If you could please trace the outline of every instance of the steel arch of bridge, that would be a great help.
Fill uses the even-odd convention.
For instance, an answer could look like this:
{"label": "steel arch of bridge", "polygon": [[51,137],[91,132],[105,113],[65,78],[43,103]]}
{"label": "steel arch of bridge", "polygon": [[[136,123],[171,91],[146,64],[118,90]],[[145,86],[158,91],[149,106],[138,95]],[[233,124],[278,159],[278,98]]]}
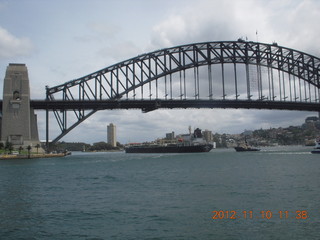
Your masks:
{"label": "steel arch of bridge", "polygon": [[[47,142],[49,133],[49,111],[52,110],[62,133],[52,141],[56,142],[75,127],[97,111],[104,109],[123,109],[140,108],[145,112],[161,108],[246,108],[320,111],[319,89],[320,59],[314,56],[292,49],[280,46],[275,43],[271,44],[244,41],[240,39],[236,41],[212,42],[197,43],[163,49],[140,55],[85,76],[54,87],[46,87],[46,102],[41,104],[34,102],[35,108],[47,109]],[[69,126],[67,121],[69,117],[68,112],[74,113],[74,122]]]}

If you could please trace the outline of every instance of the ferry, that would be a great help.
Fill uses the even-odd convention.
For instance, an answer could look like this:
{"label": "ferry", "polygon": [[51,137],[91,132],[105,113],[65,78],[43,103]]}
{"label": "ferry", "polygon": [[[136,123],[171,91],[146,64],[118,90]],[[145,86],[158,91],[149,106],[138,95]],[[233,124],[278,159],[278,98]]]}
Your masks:
{"label": "ferry", "polygon": [[133,144],[126,147],[125,150],[126,153],[189,153],[204,152],[208,152],[213,149],[213,144],[206,142],[203,138],[200,128],[195,129],[193,134],[182,135],[178,140],[172,143],[157,144],[159,143],[149,144]]}

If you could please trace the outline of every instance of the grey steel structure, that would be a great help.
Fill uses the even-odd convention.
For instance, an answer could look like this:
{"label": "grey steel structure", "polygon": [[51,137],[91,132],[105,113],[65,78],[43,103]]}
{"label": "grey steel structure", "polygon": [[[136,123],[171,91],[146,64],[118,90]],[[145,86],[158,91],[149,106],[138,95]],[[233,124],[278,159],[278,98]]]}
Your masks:
{"label": "grey steel structure", "polygon": [[1,139],[2,143],[9,142],[16,146],[35,146],[40,143],[39,141],[37,125],[37,117],[34,113],[34,110],[30,106],[30,94],[28,72],[27,67],[23,64],[10,64],[7,68],[4,83],[3,93],[2,110]]}
{"label": "grey steel structure", "polygon": [[125,109],[138,108],[146,112],[161,108],[237,108],[280,109],[316,111],[320,112],[319,96],[320,58],[296,50],[280,46],[275,43],[269,44],[254,42],[250,42],[240,39],[236,41],[212,42],[197,43],[163,49],[141,55],[105,68],[85,76],[54,87],[46,87],[46,101],[32,101],[30,105],[37,109],[47,109],[47,141],[49,134],[49,111],[53,111],[62,133],[52,141],[57,141],[83,121],[99,110],[106,109]]}

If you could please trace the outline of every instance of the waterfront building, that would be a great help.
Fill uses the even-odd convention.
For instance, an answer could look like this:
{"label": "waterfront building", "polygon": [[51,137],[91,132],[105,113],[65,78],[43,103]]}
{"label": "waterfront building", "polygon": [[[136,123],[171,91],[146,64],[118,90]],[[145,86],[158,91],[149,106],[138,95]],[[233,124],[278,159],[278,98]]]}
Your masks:
{"label": "waterfront building", "polygon": [[213,142],[213,136],[212,131],[206,130],[204,132],[203,130],[203,135],[204,139],[208,142]]}
{"label": "waterfront building", "polygon": [[173,132],[171,133],[166,133],[166,139],[169,140],[174,140],[175,138],[175,133]]}
{"label": "waterfront building", "polygon": [[113,124],[113,123],[109,123],[111,124],[107,126],[107,133],[108,143],[112,145],[111,146],[115,147],[117,146],[116,133],[116,125]]}

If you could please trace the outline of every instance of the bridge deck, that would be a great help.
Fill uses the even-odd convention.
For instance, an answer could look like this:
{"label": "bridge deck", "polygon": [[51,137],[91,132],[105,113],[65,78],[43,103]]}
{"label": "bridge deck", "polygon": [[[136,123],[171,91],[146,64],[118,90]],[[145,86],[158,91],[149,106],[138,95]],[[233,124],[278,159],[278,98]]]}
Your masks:
{"label": "bridge deck", "polygon": [[[300,102],[272,101],[244,100],[167,100],[159,100],[101,100],[97,101],[91,100],[73,101],[53,100],[55,101],[37,100],[31,100],[30,104],[33,109],[40,110],[72,110],[76,109],[89,110],[136,109],[141,109],[145,112],[163,108],[171,109],[202,108],[226,108],[259,109],[267,109],[290,110],[313,111],[320,112],[320,103]],[[2,101],[0,101],[0,108],[2,108]]]}

